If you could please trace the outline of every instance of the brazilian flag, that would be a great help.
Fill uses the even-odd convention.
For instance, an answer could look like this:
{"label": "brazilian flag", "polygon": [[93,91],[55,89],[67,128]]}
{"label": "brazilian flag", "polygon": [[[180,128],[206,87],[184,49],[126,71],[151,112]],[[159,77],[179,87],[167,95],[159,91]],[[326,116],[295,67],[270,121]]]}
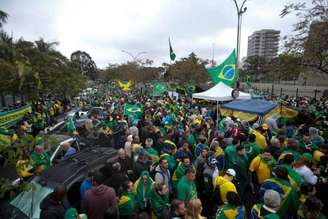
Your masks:
{"label": "brazilian flag", "polygon": [[128,104],[128,103],[124,105],[124,115],[128,117],[129,120],[133,123],[137,122],[140,117],[142,114],[143,113],[143,109],[139,106],[136,104]]}
{"label": "brazilian flag", "polygon": [[168,87],[166,83],[157,83],[155,84],[154,84],[152,92],[153,97],[154,96],[158,96],[163,93],[167,91],[168,89]]}
{"label": "brazilian flag", "polygon": [[125,91],[129,91],[131,90],[134,83],[132,80],[117,80],[117,84],[121,90]]}
{"label": "brazilian flag", "polygon": [[234,83],[237,78],[238,78],[236,66],[236,57],[235,50],[233,50],[233,51],[225,61],[221,64],[213,68],[209,68],[207,69],[212,81],[216,84],[217,84],[221,81],[227,85],[231,87]]}

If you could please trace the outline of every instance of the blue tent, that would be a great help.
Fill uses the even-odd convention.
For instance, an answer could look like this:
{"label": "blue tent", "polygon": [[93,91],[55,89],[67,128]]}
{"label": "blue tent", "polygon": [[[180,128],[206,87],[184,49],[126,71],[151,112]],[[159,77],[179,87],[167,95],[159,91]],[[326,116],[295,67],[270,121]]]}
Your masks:
{"label": "blue tent", "polygon": [[233,101],[223,105],[223,108],[230,109],[230,110],[244,112],[254,114],[261,116],[263,116],[272,110],[276,107],[277,107],[277,104],[271,101],[267,101],[262,99],[253,99],[249,100],[239,100]]}

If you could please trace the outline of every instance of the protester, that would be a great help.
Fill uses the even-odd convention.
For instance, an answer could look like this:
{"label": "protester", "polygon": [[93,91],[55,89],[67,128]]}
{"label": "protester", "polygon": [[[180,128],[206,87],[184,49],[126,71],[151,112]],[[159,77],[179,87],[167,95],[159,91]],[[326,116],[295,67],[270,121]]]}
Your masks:
{"label": "protester", "polygon": [[216,219],[236,219],[234,218],[246,219],[246,212],[245,208],[242,204],[240,199],[237,193],[233,192],[229,192],[226,194],[227,202],[223,207],[219,209],[216,215]]}
{"label": "protester", "polygon": [[151,192],[150,201],[150,202],[152,213],[155,217],[152,218],[159,218],[163,212],[169,208],[169,191],[168,187],[165,184],[161,183],[155,183],[155,184]]}
{"label": "protester", "polygon": [[236,172],[232,169],[228,169],[223,177],[216,175],[219,173],[213,173],[213,180],[214,188],[217,188],[219,191],[219,203],[217,204],[221,205],[225,203],[227,203],[227,199],[226,194],[229,192],[233,192],[237,193],[236,187],[232,181],[236,175]]}
{"label": "protester", "polygon": [[92,187],[93,181],[93,177],[94,173],[93,171],[89,171],[87,177],[85,178],[84,179],[81,184],[80,189],[80,198],[82,204],[83,202],[83,200],[86,192]]}
{"label": "protester", "polygon": [[84,199],[82,205],[83,210],[87,213],[89,219],[100,219],[104,218],[105,213],[108,208],[113,207],[117,208],[116,196],[115,192],[112,188],[107,186],[103,184],[103,175],[99,172],[95,172],[93,176],[93,180],[94,186],[85,193]]}
{"label": "protester", "polygon": [[297,173],[301,176],[305,183],[309,183],[313,185],[315,185],[317,182],[318,178],[307,165],[307,159],[306,159],[303,154],[303,157],[301,157],[295,161],[295,162],[293,165],[294,168]]}
{"label": "protester", "polygon": [[67,199],[65,199],[66,195],[66,189],[64,186],[60,185],[55,187],[53,192],[48,195],[41,201],[40,206],[41,211],[40,214],[40,219],[57,219],[64,218],[65,213],[69,206]]}
{"label": "protester", "polygon": [[264,195],[264,204],[261,203],[259,204],[254,205],[251,211],[251,213],[252,219],[262,219],[260,218],[267,219],[278,219],[280,218],[277,212],[279,209],[281,203],[281,199],[279,193],[273,190],[267,190]]}
{"label": "protester", "polygon": [[171,177],[170,172],[168,168],[168,161],[163,157],[162,156],[159,160],[159,164],[155,169],[155,182],[158,184],[165,184],[169,190],[170,194],[172,191]]}
{"label": "protester", "polygon": [[36,168],[36,172],[39,173],[41,172],[50,166],[50,158],[48,152],[44,151],[43,147],[40,145],[36,145],[33,152],[32,151],[31,158],[32,162],[32,166]]}
{"label": "protester", "polygon": [[119,198],[118,203],[118,207],[119,211],[120,219],[133,219],[135,215],[135,195],[132,191],[132,183],[128,180],[124,182],[123,181],[120,188],[115,191],[118,191]]}
{"label": "protester", "polygon": [[154,183],[150,176],[148,171],[143,171],[138,179],[134,184],[134,191],[136,196],[135,196],[137,203],[137,207],[139,211],[145,211],[150,212],[150,199],[152,187],[153,183]]}
{"label": "protester", "polygon": [[197,199],[193,199],[188,202],[186,214],[185,219],[206,219],[206,217],[201,216],[202,206],[200,199],[195,198]]}
{"label": "protester", "polygon": [[65,158],[73,156],[75,153],[76,155],[76,149],[73,147],[68,143],[63,143],[61,146],[63,150],[65,153],[63,157]]}
{"label": "protester", "polygon": [[263,153],[255,157],[251,162],[249,167],[249,171],[252,173],[256,173],[256,183],[261,184],[267,179],[271,177],[271,173],[274,169],[276,165],[276,162],[274,158],[272,157],[269,149],[265,149]]}
{"label": "protester", "polygon": [[179,201],[181,200],[174,199],[171,204],[170,208],[169,209],[165,209],[159,218],[160,219],[173,219],[171,218],[179,219],[183,219],[185,215],[186,211],[186,206],[184,201]]}
{"label": "protester", "polygon": [[196,186],[194,181],[195,179],[195,171],[193,168],[189,168],[185,170],[185,176],[181,177],[181,178],[178,183],[177,188],[177,199],[184,201],[187,203],[191,200],[197,198],[198,195],[197,194]]}
{"label": "protester", "polygon": [[265,180],[260,189],[260,197],[262,197],[262,201],[266,191],[270,189],[274,190],[279,193],[282,197],[281,204],[279,208],[278,213],[281,218],[291,218],[296,214],[297,210],[298,203],[296,190],[292,187],[288,179],[288,170],[283,167],[279,166],[275,168],[274,173],[274,177]]}

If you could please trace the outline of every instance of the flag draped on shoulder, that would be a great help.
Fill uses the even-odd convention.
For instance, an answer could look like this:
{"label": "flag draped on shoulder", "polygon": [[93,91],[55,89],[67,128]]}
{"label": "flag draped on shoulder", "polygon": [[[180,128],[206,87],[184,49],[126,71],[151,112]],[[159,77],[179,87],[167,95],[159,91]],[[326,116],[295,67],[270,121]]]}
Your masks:
{"label": "flag draped on shoulder", "polygon": [[121,90],[125,91],[129,91],[131,90],[134,83],[132,80],[117,80],[117,84]]}
{"label": "flag draped on shoulder", "polygon": [[170,40],[170,37],[169,39],[169,43],[170,57],[171,61],[174,61],[176,57],[176,55],[173,50],[172,47]]}
{"label": "flag draped on shoulder", "polygon": [[168,87],[166,83],[155,83],[153,87],[152,94],[154,96],[158,96],[163,93],[167,91],[168,91]]}
{"label": "flag draped on shoulder", "polygon": [[221,81],[227,85],[229,86],[233,86],[234,83],[238,78],[236,66],[236,57],[235,50],[233,50],[233,52],[228,56],[224,62],[217,66],[213,68],[209,68],[207,69],[212,81],[216,84],[220,82]]}

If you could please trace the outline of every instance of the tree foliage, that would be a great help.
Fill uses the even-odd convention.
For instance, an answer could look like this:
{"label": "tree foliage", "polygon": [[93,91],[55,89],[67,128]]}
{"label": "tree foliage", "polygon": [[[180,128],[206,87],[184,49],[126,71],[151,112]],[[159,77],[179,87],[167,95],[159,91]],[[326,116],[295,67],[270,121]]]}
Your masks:
{"label": "tree foliage", "polygon": [[5,12],[1,10],[0,11],[0,28],[2,28],[3,24],[7,22],[8,14]]}
{"label": "tree foliage", "polygon": [[196,81],[200,83],[204,82],[209,81],[209,76],[205,67],[205,65],[209,63],[208,62],[207,60],[203,60],[197,57],[195,53],[192,52],[188,57],[180,59],[173,64],[171,65],[167,65],[168,68],[166,74],[165,73],[165,78],[172,80],[178,80],[182,82]]}
{"label": "tree foliage", "polygon": [[89,54],[86,52],[78,50],[78,51],[73,52],[71,55],[71,61],[77,65],[77,67],[79,67],[81,74],[84,75],[88,76],[90,79],[94,80],[96,79],[97,67],[95,63]]}
{"label": "tree foliage", "polygon": [[153,80],[158,79],[161,71],[163,71],[163,68],[159,67],[154,67],[148,66],[146,65],[150,65],[154,62],[153,61],[148,59],[144,61],[146,62],[129,62],[118,65],[119,64],[110,64],[105,68],[107,69],[98,71],[98,77],[106,81],[119,79],[120,80],[133,80],[138,82],[143,81],[149,81]]}
{"label": "tree foliage", "polygon": [[[62,97],[76,95],[85,86],[86,78],[82,76],[77,65],[73,62],[69,60],[54,47],[58,45],[58,42],[48,42],[41,38],[35,42],[27,41],[21,38],[16,41],[3,30],[0,30],[0,94],[16,94],[14,95],[24,94],[30,100],[34,100],[40,97],[49,95]],[[6,18],[0,18],[0,23],[1,22],[6,21]],[[0,11],[0,17],[2,16],[2,11]]]}
{"label": "tree foliage", "polygon": [[312,0],[311,6],[309,6],[304,2],[292,3],[285,6],[281,13],[281,17],[284,17],[290,14],[295,14],[298,18],[298,22],[294,26],[294,34],[290,36],[284,38],[284,44],[285,52],[297,56],[303,56],[303,60],[301,63],[303,66],[324,73],[328,73],[328,46],[327,42],[328,32],[327,28],[328,26],[328,0]]}

